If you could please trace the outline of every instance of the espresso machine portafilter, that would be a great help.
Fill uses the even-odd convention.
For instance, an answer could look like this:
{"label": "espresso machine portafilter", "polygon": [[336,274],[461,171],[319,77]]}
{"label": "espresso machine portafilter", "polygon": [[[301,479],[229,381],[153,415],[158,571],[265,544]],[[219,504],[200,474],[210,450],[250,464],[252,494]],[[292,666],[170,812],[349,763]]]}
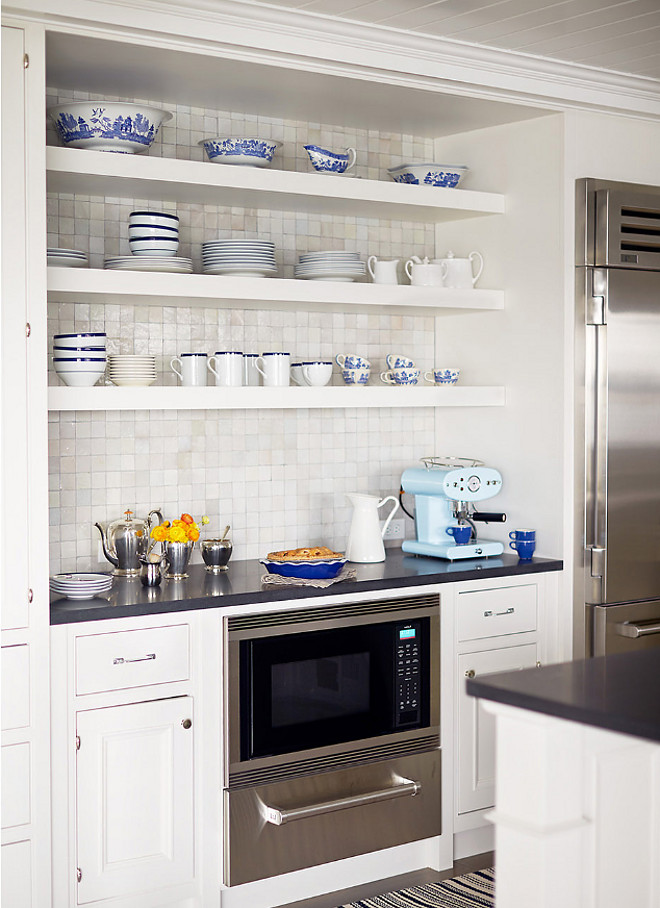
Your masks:
{"label": "espresso machine portafilter", "polygon": [[[444,457],[421,458],[425,467],[409,468],[402,473],[401,491],[415,495],[415,512],[416,540],[405,540],[402,545],[403,552],[445,558],[450,560],[501,555],[504,549],[503,543],[478,537],[477,522],[502,522],[506,520],[506,513],[479,511],[474,503],[492,498],[501,491],[502,477],[496,469],[483,466],[482,462],[466,458]],[[457,526],[470,526],[469,540],[458,544],[447,529]]]}

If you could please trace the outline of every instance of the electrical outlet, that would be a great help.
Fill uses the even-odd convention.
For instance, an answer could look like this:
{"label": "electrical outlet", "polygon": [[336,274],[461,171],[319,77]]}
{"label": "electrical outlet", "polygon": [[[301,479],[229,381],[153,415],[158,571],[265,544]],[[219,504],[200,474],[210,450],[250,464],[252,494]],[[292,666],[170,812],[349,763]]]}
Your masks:
{"label": "electrical outlet", "polygon": [[[404,539],[405,535],[405,519],[394,519],[391,520],[383,538],[386,540],[391,539]],[[385,522],[383,520],[380,524],[382,530]]]}

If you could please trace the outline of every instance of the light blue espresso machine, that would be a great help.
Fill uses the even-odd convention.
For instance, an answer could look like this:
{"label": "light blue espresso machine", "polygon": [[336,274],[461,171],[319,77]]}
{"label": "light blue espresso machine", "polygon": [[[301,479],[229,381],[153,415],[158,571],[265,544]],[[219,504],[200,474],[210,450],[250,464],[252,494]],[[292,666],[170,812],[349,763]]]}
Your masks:
{"label": "light blue espresso machine", "polygon": [[[501,555],[504,549],[503,543],[478,537],[477,522],[504,522],[507,514],[500,512],[485,512],[477,510],[476,503],[492,498],[501,491],[502,477],[496,469],[485,467],[481,461],[466,458],[446,457],[426,457],[421,459],[424,467],[409,468],[402,473],[401,490],[415,496],[415,521],[417,540],[404,540],[401,548],[405,552],[454,560]],[[450,533],[456,532],[451,527],[464,526],[471,528],[466,542],[458,543]]]}

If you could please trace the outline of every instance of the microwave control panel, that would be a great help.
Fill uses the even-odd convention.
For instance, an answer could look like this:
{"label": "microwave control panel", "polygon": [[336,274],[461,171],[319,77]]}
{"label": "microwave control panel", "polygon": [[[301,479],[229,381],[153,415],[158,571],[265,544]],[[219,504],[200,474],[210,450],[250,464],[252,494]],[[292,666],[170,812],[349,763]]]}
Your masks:
{"label": "microwave control panel", "polygon": [[421,631],[418,623],[414,622],[406,625],[395,625],[395,671],[396,675],[395,692],[395,723],[396,727],[413,725],[420,722],[421,716],[421,663],[420,659],[421,647]]}

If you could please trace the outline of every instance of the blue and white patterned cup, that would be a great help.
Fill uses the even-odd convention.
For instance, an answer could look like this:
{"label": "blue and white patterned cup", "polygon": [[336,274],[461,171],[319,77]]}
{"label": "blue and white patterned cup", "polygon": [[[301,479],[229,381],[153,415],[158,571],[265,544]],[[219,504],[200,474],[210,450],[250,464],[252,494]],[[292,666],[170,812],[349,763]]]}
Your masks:
{"label": "blue and white patterned cup", "polygon": [[350,354],[339,354],[335,356],[335,360],[341,369],[353,370],[354,369],[371,369],[371,362],[361,356]]}
{"label": "blue and white patterned cup", "polygon": [[386,357],[386,361],[388,369],[407,368],[414,368],[415,365],[413,360],[400,354],[388,354]]}
{"label": "blue and white patterned cup", "polygon": [[365,385],[368,383],[370,375],[370,368],[356,368],[354,369],[342,369],[342,377],[346,385]]}
{"label": "blue and white patterned cup", "polygon": [[381,373],[381,381],[387,384],[406,385],[417,385],[420,374],[420,369],[404,368],[400,368]]}
{"label": "blue and white patterned cup", "polygon": [[472,527],[468,524],[463,525],[454,525],[446,527],[446,534],[453,536],[455,542],[459,545],[469,544],[472,533]]}
{"label": "blue and white patterned cup", "polygon": [[347,171],[354,167],[356,160],[356,152],[354,148],[346,148],[344,153],[340,153],[321,148],[315,145],[310,144],[303,146],[306,150],[312,164],[317,171],[328,174],[339,174]]}
{"label": "blue and white patterned cup", "polygon": [[460,374],[460,370],[453,368],[435,368],[434,370],[425,372],[424,375],[425,380],[431,383],[438,384],[456,384]]}

